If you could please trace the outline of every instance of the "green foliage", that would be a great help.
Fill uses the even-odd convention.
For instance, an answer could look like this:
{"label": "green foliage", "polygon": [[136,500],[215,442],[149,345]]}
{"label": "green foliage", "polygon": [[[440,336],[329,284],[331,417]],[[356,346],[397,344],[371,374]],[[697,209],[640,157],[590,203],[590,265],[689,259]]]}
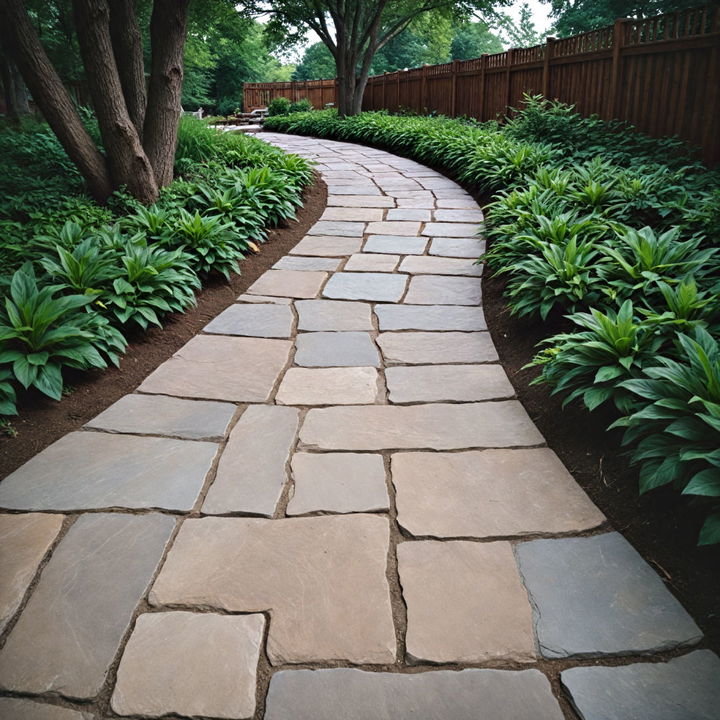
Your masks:
{"label": "green foliage", "polygon": [[312,110],[312,106],[308,98],[304,98],[294,102],[289,106],[288,111],[290,113],[307,112]]}
{"label": "green foliage", "polygon": [[268,105],[268,116],[278,116],[289,115],[292,102],[287,98],[283,97],[279,97],[271,100],[271,101]]}

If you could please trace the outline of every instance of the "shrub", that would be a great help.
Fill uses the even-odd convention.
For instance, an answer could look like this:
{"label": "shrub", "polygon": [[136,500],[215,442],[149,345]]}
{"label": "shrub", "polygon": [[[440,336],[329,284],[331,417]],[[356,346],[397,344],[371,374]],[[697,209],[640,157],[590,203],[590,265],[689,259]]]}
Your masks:
{"label": "shrub", "polygon": [[292,102],[288,98],[282,97],[272,99],[268,106],[268,116],[281,116],[288,115],[291,111]]}
{"label": "shrub", "polygon": [[[303,99],[293,102],[290,105],[287,112],[289,114],[301,112],[307,112],[312,110],[312,106],[308,98],[303,98]],[[284,113],[278,113],[281,114],[286,114]]]}

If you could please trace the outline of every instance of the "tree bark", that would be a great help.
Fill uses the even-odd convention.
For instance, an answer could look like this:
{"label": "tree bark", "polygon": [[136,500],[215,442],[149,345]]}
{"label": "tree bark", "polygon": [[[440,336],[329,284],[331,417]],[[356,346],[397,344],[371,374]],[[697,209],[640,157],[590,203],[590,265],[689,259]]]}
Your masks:
{"label": "tree bark", "polygon": [[128,113],[113,53],[109,27],[109,8],[107,0],[72,0],[80,49],[97,118],[107,155],[113,180],[116,187],[126,186],[129,192],[144,204],[152,204],[158,198],[158,185],[150,162],[142,146],[138,134]]}
{"label": "tree bark", "polygon": [[27,88],[17,65],[11,61],[10,64],[10,71],[13,81],[15,101],[15,108],[19,118],[30,113]]}
{"label": "tree bark", "polygon": [[2,80],[3,94],[7,117],[10,122],[15,123],[19,123],[19,114],[16,105],[15,77],[11,67],[12,62],[6,53],[0,53],[0,75]]}
{"label": "tree bark", "polygon": [[183,56],[186,31],[188,0],[155,0],[151,17],[150,30],[152,53],[151,75],[144,129],[144,146],[153,168],[160,188],[172,182],[179,121],[182,110],[181,97],[183,74]]}
{"label": "tree bark", "polygon": [[110,32],[115,60],[128,112],[140,139],[142,139],[147,99],[145,81],[143,47],[142,38],[137,21],[133,0],[110,0]]}
{"label": "tree bark", "polygon": [[47,56],[24,6],[22,0],[0,0],[0,21],[5,43],[37,105],[70,158],[77,166],[87,183],[89,192],[98,200],[105,201],[113,189],[105,161],[84,126],[67,91]]}

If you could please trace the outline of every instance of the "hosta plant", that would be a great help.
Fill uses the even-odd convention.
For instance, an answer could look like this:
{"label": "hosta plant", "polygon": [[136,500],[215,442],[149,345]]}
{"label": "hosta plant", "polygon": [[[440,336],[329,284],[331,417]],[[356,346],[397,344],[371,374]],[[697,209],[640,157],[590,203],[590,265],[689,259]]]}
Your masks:
{"label": "hosta plant", "polygon": [[118,260],[116,252],[98,243],[95,239],[87,238],[70,250],[58,245],[55,249],[55,255],[40,259],[40,263],[56,284],[69,293],[78,293],[94,296],[100,295],[107,286],[112,277],[117,274]]}
{"label": "hosta plant", "polygon": [[705,329],[697,328],[693,336],[681,334],[677,338],[680,360],[658,357],[655,363],[644,368],[644,377],[621,382],[622,389],[633,394],[636,410],[614,424],[626,428],[623,443],[632,447],[632,462],[640,465],[640,493],[671,483],[685,495],[705,497],[709,512],[700,534],[700,544],[720,543],[720,344]]}

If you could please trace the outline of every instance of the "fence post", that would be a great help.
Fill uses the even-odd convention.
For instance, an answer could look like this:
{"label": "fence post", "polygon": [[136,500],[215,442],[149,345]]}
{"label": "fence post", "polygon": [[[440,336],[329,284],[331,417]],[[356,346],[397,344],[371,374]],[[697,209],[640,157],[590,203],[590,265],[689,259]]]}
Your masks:
{"label": "fence post", "polygon": [[308,85],[308,81],[306,79],[304,82],[304,91],[305,99],[309,99]]}
{"label": "fence post", "polygon": [[402,71],[398,69],[396,72],[396,90],[397,98],[396,107],[396,111],[400,111],[400,79]]}
{"label": "fence post", "polygon": [[550,99],[551,91],[551,60],[554,48],[555,38],[548,36],[546,39],[545,51],[543,69],[542,94],[546,99]]}
{"label": "fence post", "polygon": [[625,27],[629,21],[626,19],[617,19],[614,24],[613,33],[613,46],[612,61],[610,81],[610,90],[608,94],[608,104],[606,114],[606,119],[611,120],[616,116],[617,98],[621,68],[621,50],[624,43]]}
{"label": "fence post", "polygon": [[421,93],[420,98],[421,102],[420,113],[424,114],[427,108],[427,67],[426,63],[422,68],[421,81]]}
{"label": "fence post", "polygon": [[453,60],[451,70],[451,116],[456,118],[457,112],[457,81],[459,60]]}
{"label": "fence post", "polygon": [[511,92],[512,88],[511,83],[511,67],[514,61],[515,49],[513,47],[507,51],[505,80],[506,84],[506,107],[504,112],[506,113],[511,104],[512,98]]}
{"label": "fence post", "polygon": [[482,53],[480,60],[480,91],[479,96],[480,100],[478,112],[478,120],[484,121],[485,106],[486,106],[485,98],[486,94],[485,89],[485,72],[488,61],[488,53]]}

